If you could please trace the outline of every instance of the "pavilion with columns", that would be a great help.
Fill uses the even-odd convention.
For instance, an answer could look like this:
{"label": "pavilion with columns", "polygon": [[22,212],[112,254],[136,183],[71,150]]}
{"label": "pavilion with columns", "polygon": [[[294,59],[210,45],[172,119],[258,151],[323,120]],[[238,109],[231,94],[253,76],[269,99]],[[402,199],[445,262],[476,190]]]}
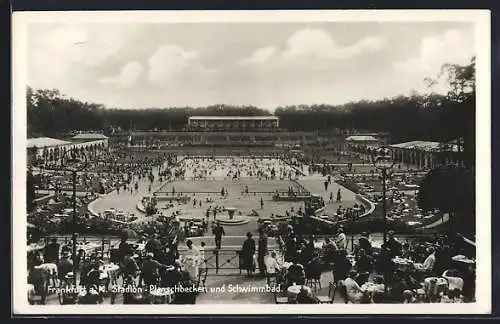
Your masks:
{"label": "pavilion with columns", "polygon": [[[423,141],[411,141],[402,143],[389,145],[389,148],[393,159],[396,164],[402,164],[416,166],[417,168],[428,169],[438,167],[441,163],[450,164],[462,164],[460,157],[458,147],[456,144],[444,144],[439,142]],[[443,153],[449,153],[444,155]]]}

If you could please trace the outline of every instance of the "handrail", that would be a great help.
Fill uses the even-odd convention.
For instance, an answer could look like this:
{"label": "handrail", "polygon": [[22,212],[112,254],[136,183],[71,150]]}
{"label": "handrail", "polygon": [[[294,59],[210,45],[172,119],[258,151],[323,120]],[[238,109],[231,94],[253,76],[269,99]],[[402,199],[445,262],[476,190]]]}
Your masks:
{"label": "handrail", "polygon": [[371,215],[374,211],[376,207],[376,205],[364,196],[357,194],[356,197],[357,198],[363,201],[364,203],[369,205],[370,206],[368,210],[363,214],[358,217],[358,218],[362,218]]}

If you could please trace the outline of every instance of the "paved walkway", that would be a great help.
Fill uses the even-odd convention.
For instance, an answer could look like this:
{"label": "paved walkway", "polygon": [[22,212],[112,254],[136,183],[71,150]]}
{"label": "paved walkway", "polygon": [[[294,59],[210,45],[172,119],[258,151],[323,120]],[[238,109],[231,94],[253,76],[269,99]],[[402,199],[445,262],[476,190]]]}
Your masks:
{"label": "paved walkway", "polygon": [[[351,207],[356,201],[356,194],[348,189],[332,181],[332,183],[328,185],[328,190],[325,190],[324,185],[324,181],[325,177],[316,173],[315,175],[305,176],[301,177],[297,182],[303,186],[307,190],[313,194],[317,194],[322,196],[325,202],[326,207],[324,212],[327,214],[332,214],[336,212],[338,206]],[[336,202],[337,189],[341,189],[342,202]],[[330,194],[333,193],[333,199],[334,200],[330,201]]]}
{"label": "paved walkway", "polygon": [[432,223],[425,226],[421,227],[423,229],[427,229],[434,228],[449,221],[449,214],[447,213],[445,213],[443,217],[439,219]]}
{"label": "paved walkway", "polygon": [[[273,292],[252,292],[251,289],[256,289],[266,286],[266,279],[257,277],[249,278],[244,273],[243,275],[221,276],[208,276],[206,285],[207,287],[207,292],[200,295],[197,300],[197,304],[275,304]],[[328,283],[334,279],[331,271],[323,272],[320,280],[321,284],[321,289],[317,288],[316,295],[328,296]],[[343,303],[338,291],[334,299],[334,303]]]}
{"label": "paved walkway", "polygon": [[155,179],[151,185],[152,189],[150,193],[148,189],[150,183],[149,179],[143,177],[140,181],[135,177],[132,183],[138,181],[139,185],[137,193],[135,190],[131,193],[130,191],[124,191],[122,186],[119,193],[115,190],[107,194],[103,195],[89,206],[95,213],[101,213],[111,208],[122,211],[126,214],[141,214],[137,208],[137,203],[145,196],[159,189],[165,182],[159,182],[157,175],[158,167],[154,167],[153,172]]}

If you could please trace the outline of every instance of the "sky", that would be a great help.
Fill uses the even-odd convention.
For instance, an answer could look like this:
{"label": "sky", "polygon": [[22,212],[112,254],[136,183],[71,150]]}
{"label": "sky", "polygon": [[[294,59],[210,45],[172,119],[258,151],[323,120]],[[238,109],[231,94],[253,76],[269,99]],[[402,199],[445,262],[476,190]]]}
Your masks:
{"label": "sky", "polygon": [[100,23],[31,23],[27,30],[28,85],[34,88],[57,88],[66,95],[84,101],[100,103],[110,108],[130,108],[203,106],[215,104],[250,105],[272,110],[279,106],[299,104],[340,104],[352,101],[371,100],[410,94],[412,90],[424,91],[424,77],[435,76],[443,63],[467,64],[475,53],[474,26],[471,22],[323,22],[301,23]]}

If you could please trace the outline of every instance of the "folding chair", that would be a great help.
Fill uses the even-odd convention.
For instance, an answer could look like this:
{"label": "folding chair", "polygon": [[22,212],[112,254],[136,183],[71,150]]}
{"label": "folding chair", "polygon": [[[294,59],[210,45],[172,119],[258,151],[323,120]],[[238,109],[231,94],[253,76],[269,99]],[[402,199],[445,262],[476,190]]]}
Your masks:
{"label": "folding chair", "polygon": [[337,288],[335,283],[331,282],[329,282],[329,286],[328,295],[326,296],[317,296],[320,302],[320,304],[329,304],[333,303],[335,297],[336,289]]}
{"label": "folding chair", "polygon": [[314,277],[310,277],[306,278],[306,282],[305,284],[310,287],[316,291],[321,289],[321,286],[320,277],[316,276],[312,276]]}

